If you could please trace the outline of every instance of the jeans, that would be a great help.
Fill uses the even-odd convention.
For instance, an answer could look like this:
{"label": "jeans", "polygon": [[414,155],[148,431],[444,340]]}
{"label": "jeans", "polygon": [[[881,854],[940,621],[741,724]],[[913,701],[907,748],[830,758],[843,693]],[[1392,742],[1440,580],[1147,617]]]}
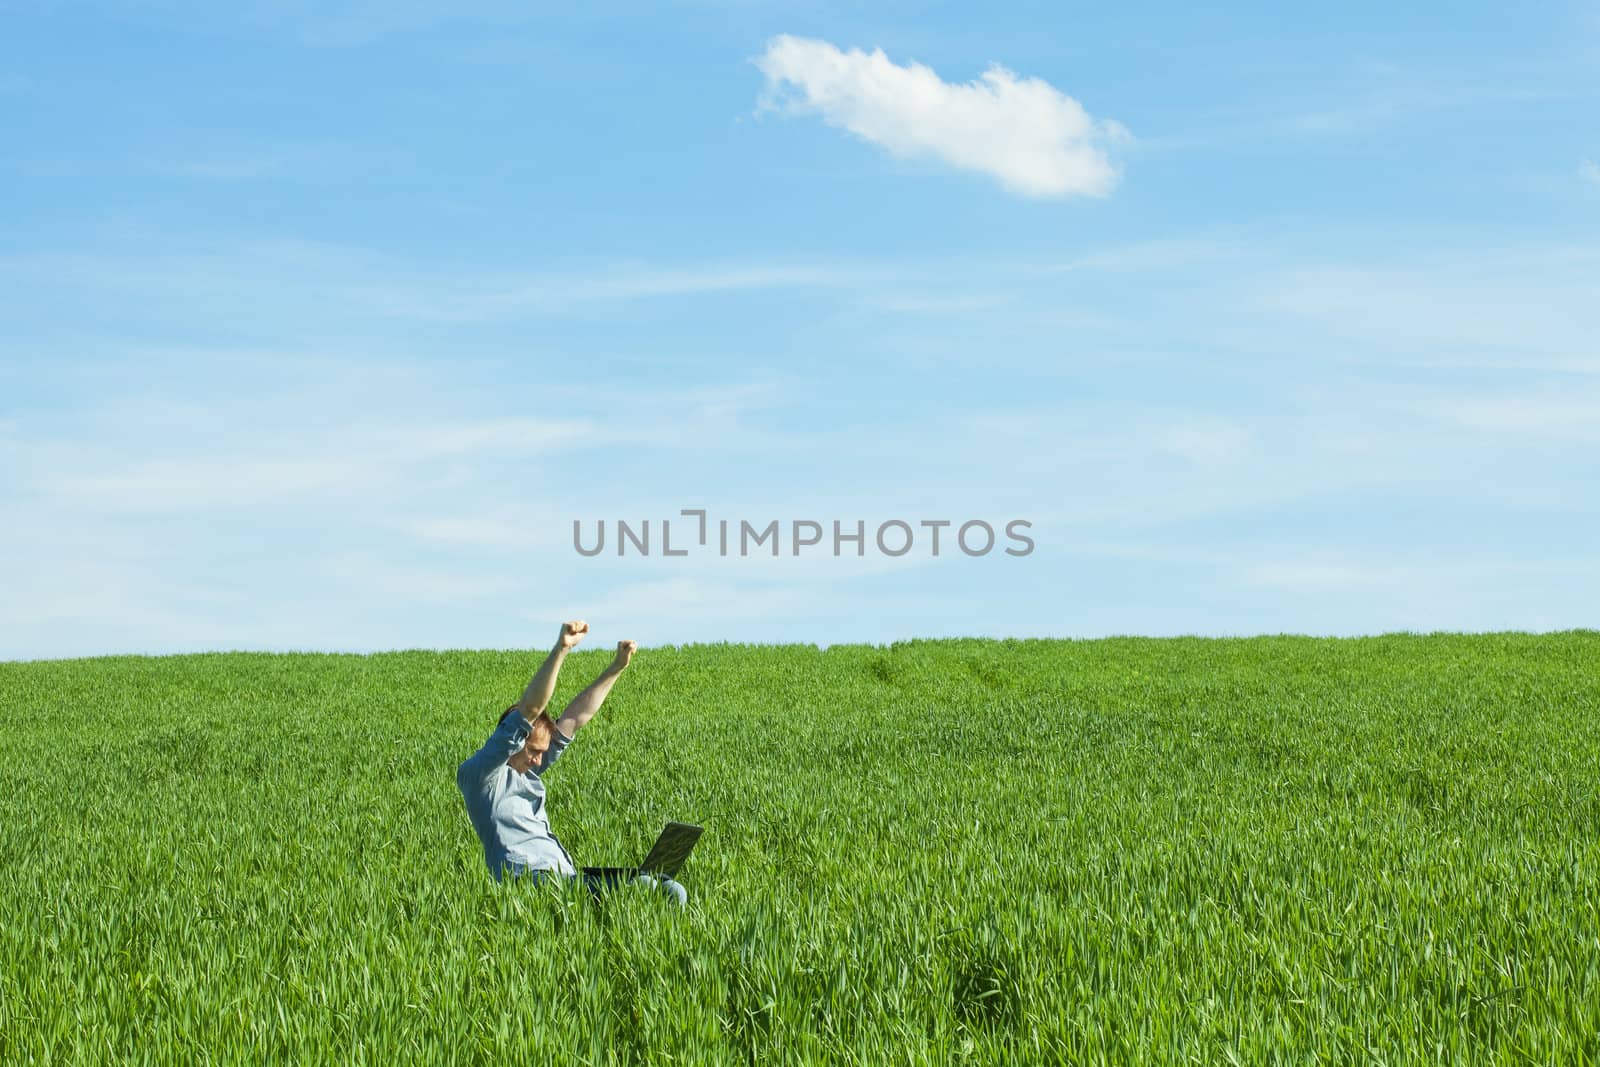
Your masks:
{"label": "jeans", "polygon": [[533,870],[512,865],[502,868],[509,877],[526,878],[536,885],[541,884],[547,879],[563,877],[575,880],[581,879],[592,895],[598,897],[606,892],[627,885],[635,885],[658,892],[679,906],[686,905],[688,891],[673,879],[646,874],[632,875],[631,870],[612,868],[592,868],[583,870],[577,875],[562,875],[550,870]]}

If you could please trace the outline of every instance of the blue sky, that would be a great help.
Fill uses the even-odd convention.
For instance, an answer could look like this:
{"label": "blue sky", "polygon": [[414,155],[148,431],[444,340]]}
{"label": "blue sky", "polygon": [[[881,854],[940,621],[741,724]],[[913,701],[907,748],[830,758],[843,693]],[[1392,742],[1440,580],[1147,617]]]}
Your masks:
{"label": "blue sky", "polygon": [[[1600,14],[1596,3],[1268,5],[645,4],[564,10],[416,3],[1,4],[0,75],[0,659],[197,650],[544,646],[562,617],[588,617],[596,640],[874,642],[947,635],[1356,633],[1594,627],[1600,591]],[[807,555],[579,556],[571,524],[676,518],[687,507],[736,522],[1030,521],[1031,554]]]}

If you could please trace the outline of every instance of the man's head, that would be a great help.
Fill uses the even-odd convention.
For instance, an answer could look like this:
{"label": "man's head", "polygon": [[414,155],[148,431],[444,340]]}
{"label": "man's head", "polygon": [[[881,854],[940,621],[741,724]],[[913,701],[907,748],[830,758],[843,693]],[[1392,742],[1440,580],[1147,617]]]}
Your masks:
{"label": "man's head", "polygon": [[[555,726],[554,721],[545,710],[529,719],[532,727],[521,748],[507,760],[507,765],[519,772],[526,772],[538,762],[548,748],[553,738]],[[502,724],[508,716],[521,713],[519,708],[515,704],[502,714],[497,725]]]}

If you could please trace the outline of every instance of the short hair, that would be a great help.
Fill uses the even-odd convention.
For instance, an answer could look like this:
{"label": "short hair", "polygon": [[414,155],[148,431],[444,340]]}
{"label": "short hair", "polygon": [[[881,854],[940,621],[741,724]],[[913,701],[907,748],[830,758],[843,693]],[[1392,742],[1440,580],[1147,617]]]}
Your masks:
{"label": "short hair", "polygon": [[[541,710],[538,714],[527,717],[531,726],[542,719],[554,729],[555,721],[547,711]],[[499,717],[496,724],[497,729],[511,714],[521,711],[520,705],[514,704],[504,711]]]}

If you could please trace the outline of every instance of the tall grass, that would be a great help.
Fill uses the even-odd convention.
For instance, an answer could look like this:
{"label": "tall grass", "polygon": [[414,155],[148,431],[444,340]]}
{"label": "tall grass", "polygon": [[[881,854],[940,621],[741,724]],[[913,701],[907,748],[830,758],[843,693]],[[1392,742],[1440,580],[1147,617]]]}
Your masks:
{"label": "tall grass", "polygon": [[[536,652],[409,652],[371,656],[232,654],[0,664],[0,1063],[931,1063],[1600,1063],[1600,633],[1401,637],[1346,640],[915,641],[887,647],[715,646],[645,649],[548,778],[553,825],[581,864],[637,859],[668,818],[702,822],[707,832],[683,872],[688,909],[626,891],[595,904],[581,893],[492,882],[452,779],[539,662]],[[605,652],[570,658],[556,706],[603,666]]]}

